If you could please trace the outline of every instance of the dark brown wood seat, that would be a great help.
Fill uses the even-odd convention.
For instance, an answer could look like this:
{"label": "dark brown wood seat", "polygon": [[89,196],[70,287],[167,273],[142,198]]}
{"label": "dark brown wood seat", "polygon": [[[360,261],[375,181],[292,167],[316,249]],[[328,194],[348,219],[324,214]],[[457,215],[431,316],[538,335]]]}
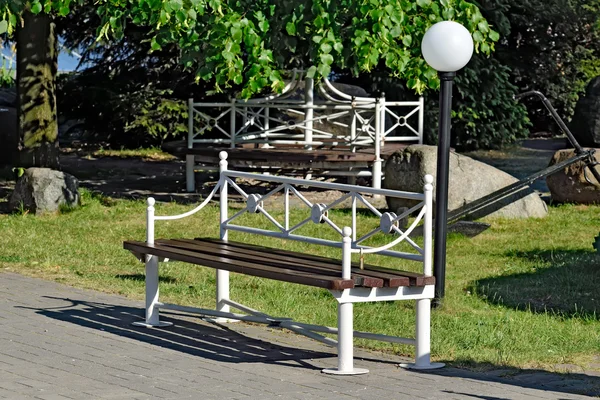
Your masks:
{"label": "dark brown wood seat", "polygon": [[434,277],[428,277],[421,274],[395,270],[366,264],[362,270],[358,264],[352,264],[351,279],[341,279],[341,264],[339,260],[237,242],[206,238],[195,239],[157,239],[153,245],[137,241],[124,241],[124,248],[137,255],[152,255],[160,257],[238,273],[335,290],[340,290],[358,287],[376,288],[381,287],[422,286],[434,284]]}

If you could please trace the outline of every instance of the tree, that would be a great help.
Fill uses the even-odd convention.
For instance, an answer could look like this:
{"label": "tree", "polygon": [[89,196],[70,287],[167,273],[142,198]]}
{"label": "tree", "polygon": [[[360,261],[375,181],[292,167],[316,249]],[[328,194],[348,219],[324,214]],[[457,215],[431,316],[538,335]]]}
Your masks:
{"label": "tree", "polygon": [[206,84],[194,85],[194,71],[184,69],[180,62],[180,52],[176,44],[165,45],[161,50],[151,51],[151,29],[130,24],[124,29],[123,39],[97,42],[97,28],[100,22],[95,5],[87,3],[73,8],[67,17],[56,20],[62,46],[77,50],[81,56],[80,63],[86,67],[76,73],[59,77],[57,98],[60,115],[70,119],[85,119],[85,133],[94,133],[83,137],[89,140],[98,139],[119,147],[136,147],[150,145],[161,145],[164,140],[183,137],[187,131],[187,98],[192,97],[198,99],[207,89]]}
{"label": "tree", "polygon": [[[476,6],[463,0],[392,0],[242,0],[226,2],[219,0],[97,0],[97,12],[100,23],[97,33],[100,40],[122,39],[127,26],[131,24],[150,29],[153,35],[150,41],[152,49],[156,51],[175,43],[181,51],[183,64],[188,68],[194,68],[198,80],[212,81],[216,93],[231,87],[238,87],[243,98],[267,90],[281,91],[284,85],[282,70],[299,67],[308,69],[307,76],[317,78],[329,75],[333,66],[351,71],[355,75],[382,65],[394,76],[404,78],[409,88],[421,93],[427,88],[437,88],[439,84],[436,72],[426,65],[420,54],[420,42],[427,28],[438,21],[455,20],[466,26],[473,34],[477,50],[489,55],[500,35],[491,28]],[[9,0],[0,4],[0,33],[12,35],[18,26],[24,26],[31,14],[45,18],[63,17],[69,14],[73,5],[84,4],[83,0]],[[21,136],[34,139],[23,142],[26,150],[31,151],[52,139],[49,135],[22,131]],[[24,114],[23,121],[30,119]],[[48,91],[54,86],[47,85]]]}
{"label": "tree", "polygon": [[27,10],[22,13],[22,25],[18,27],[16,32],[17,52],[18,131],[19,137],[17,150],[12,163],[23,167],[40,166],[58,169],[59,165],[58,130],[55,88],[56,82],[58,49],[55,25],[50,15],[42,13],[34,14]]}

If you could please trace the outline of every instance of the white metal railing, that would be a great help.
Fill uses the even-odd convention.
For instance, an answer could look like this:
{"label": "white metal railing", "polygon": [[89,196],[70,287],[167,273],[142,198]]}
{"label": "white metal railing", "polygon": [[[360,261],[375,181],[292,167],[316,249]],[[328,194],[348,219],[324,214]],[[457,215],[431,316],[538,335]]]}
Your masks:
{"label": "white metal railing", "polygon": [[[311,150],[315,146],[332,146],[344,148],[354,152],[361,148],[374,147],[375,157],[370,173],[373,178],[373,187],[381,187],[382,167],[381,148],[388,142],[412,142],[421,144],[423,139],[424,103],[422,97],[417,101],[394,102],[386,101],[385,97],[357,97],[341,92],[327,78],[318,87],[318,91],[325,100],[315,101],[313,80],[303,76],[303,71],[294,70],[291,82],[287,84],[281,94],[247,100],[233,99],[229,102],[196,102],[189,98],[188,145],[190,149],[199,144],[217,144],[233,147],[239,144],[250,143],[271,147],[286,145],[299,145]],[[304,80],[304,99],[291,99],[301,84]],[[204,133],[210,130],[219,133],[219,138],[203,138]],[[334,125],[339,132],[331,132],[326,123]],[[194,187],[188,176],[188,191],[193,191]],[[187,162],[194,163],[194,159],[190,157]],[[351,174],[365,171],[354,170]]]}

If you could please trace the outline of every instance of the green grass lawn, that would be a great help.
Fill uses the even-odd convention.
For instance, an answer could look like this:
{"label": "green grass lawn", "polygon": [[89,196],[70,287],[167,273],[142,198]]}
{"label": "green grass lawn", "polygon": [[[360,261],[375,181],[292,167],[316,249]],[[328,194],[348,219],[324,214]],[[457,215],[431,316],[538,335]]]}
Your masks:
{"label": "green grass lawn", "polygon": [[[493,220],[491,229],[472,239],[454,235],[449,238],[446,297],[443,307],[432,312],[432,355],[434,359],[472,368],[507,366],[551,369],[554,364],[571,363],[585,365],[592,356],[600,354],[600,258],[591,245],[600,228],[600,206],[552,206],[548,218],[525,220]],[[0,254],[0,269],[57,281],[74,286],[121,294],[141,300],[144,292],[143,265],[122,248],[122,241],[130,239],[144,240],[145,234],[145,203],[140,201],[110,201],[85,193],[83,208],[56,215],[37,217],[30,215],[0,215],[0,228],[3,238]],[[303,322],[336,325],[336,303],[327,291],[303,286],[232,274],[232,299],[277,316],[289,316]],[[164,301],[193,306],[214,307],[214,270],[180,263],[168,263],[161,266],[161,297]],[[355,307],[355,329],[409,337],[414,337],[414,309],[412,302],[360,304]],[[218,236],[218,209],[210,206],[194,216],[180,221],[157,222],[157,237],[177,237]],[[272,246],[338,257],[339,250],[268,239]],[[405,355],[413,354],[413,348],[360,340],[357,344]],[[158,204],[157,215],[176,214],[189,210],[190,206]],[[230,239],[265,244],[265,238],[232,233]],[[343,220],[348,218],[347,212],[332,212],[332,218]],[[366,262],[390,265],[388,261],[371,256]],[[361,223],[375,225],[377,220],[363,215]],[[298,210],[293,213],[293,220],[299,220],[305,216]],[[314,234],[321,226],[307,228]]]}

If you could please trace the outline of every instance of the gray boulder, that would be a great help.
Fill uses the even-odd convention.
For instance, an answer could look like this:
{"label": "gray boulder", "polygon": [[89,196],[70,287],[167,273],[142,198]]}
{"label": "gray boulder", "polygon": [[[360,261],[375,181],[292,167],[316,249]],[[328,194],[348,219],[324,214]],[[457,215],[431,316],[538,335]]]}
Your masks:
{"label": "gray boulder", "polygon": [[570,127],[574,136],[580,145],[587,147],[600,147],[600,77],[595,77],[588,85],[586,89],[586,93],[580,97],[577,103],[574,115]]}
{"label": "gray boulder", "polygon": [[[558,202],[565,202],[583,204],[600,204],[600,185],[589,170],[584,173],[586,167],[584,161],[580,161],[546,178],[546,182],[551,194],[552,200]],[[550,162],[550,166],[559,163],[575,156],[575,149],[564,149],[556,152]],[[597,150],[594,156],[596,162],[600,162],[600,154]],[[586,176],[591,182],[586,181]]]}
{"label": "gray boulder", "polygon": [[74,207],[79,205],[80,199],[78,190],[79,186],[78,180],[74,176],[58,171],[47,168],[28,168],[24,173],[17,183],[15,188],[9,200],[9,209],[14,210],[22,208],[36,214],[40,214],[50,212],[55,212],[59,210],[60,205],[65,205]]}
{"label": "gray boulder", "polygon": [[[518,181],[512,176],[491,166],[462,155],[451,152],[450,157],[448,206],[451,211],[511,184]],[[386,162],[384,187],[391,189],[418,192],[422,192],[423,188],[424,176],[429,174],[436,177],[437,154],[437,146],[412,145],[390,157]],[[547,206],[537,195],[528,188],[470,215],[471,219],[481,218],[488,215],[507,218],[525,218],[534,217],[539,218],[547,216]],[[410,207],[416,204],[408,200],[404,200],[388,198],[388,205],[391,210],[396,210],[401,207]],[[434,202],[436,197],[434,188]]]}

